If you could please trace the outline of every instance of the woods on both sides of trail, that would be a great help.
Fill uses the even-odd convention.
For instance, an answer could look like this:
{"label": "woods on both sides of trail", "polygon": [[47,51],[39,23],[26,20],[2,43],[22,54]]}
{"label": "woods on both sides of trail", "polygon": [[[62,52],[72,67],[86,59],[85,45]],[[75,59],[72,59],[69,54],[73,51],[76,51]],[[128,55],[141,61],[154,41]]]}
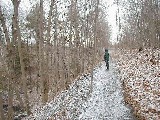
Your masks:
{"label": "woods on both sides of trail", "polygon": [[[160,20],[159,9],[160,4],[158,0],[145,0],[141,1],[133,0],[119,0],[113,1],[113,6],[116,6],[115,24],[118,31],[113,31],[107,19],[107,12],[102,1],[98,0],[34,0],[27,3],[30,4],[28,11],[26,9],[24,0],[1,0],[0,5],[0,88],[0,119],[13,120],[17,115],[20,118],[32,114],[31,110],[36,106],[43,106],[58,96],[62,92],[60,91],[68,90],[74,81],[82,75],[91,73],[90,88],[90,93],[92,93],[93,85],[93,73],[95,66],[103,60],[104,50],[106,48],[112,48],[116,50],[113,56],[117,56],[116,61],[123,84],[124,90],[126,91],[125,96],[126,103],[129,103],[133,108],[136,115],[142,119],[159,119],[159,92],[159,69],[160,27]],[[115,37],[117,42],[113,45],[111,41],[112,33],[117,33]],[[112,7],[112,5],[105,5]]]}

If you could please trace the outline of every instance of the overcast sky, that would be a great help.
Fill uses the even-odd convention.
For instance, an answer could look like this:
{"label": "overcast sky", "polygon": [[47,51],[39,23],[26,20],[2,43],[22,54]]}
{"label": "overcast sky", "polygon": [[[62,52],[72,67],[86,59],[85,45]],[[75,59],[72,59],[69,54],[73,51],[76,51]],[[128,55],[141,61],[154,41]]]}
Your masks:
{"label": "overcast sky", "polygon": [[115,42],[116,42],[117,35],[118,31],[118,27],[116,25],[116,17],[117,5],[113,4],[114,0],[102,0],[104,3],[108,8],[107,10],[106,8],[106,11],[108,15],[108,21],[111,26],[111,37],[110,41]]}
{"label": "overcast sky", "polygon": [[[117,5],[113,4],[114,0],[102,0],[103,4],[109,7],[108,8],[107,10],[106,8],[106,12],[108,15],[108,21],[111,27],[111,40],[112,42],[116,42],[116,36],[118,32],[118,27],[116,25],[116,17]],[[20,7],[24,10],[27,15],[29,11],[32,3],[33,6],[37,0],[21,0],[21,2]],[[4,2],[7,6],[8,4],[8,7],[10,7],[11,3],[11,0],[0,0],[0,3]],[[10,5],[9,4],[10,2]]]}

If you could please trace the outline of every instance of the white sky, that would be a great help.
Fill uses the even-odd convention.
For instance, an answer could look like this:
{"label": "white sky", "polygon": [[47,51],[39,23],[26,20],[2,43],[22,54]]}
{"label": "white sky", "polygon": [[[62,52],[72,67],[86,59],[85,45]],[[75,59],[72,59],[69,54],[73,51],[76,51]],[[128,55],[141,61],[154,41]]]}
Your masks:
{"label": "white sky", "polygon": [[104,1],[104,3],[107,7],[106,11],[108,15],[108,20],[109,24],[111,27],[111,36],[110,41],[114,43],[115,42],[117,42],[118,26],[117,28],[116,21],[116,17],[117,5],[113,3],[115,1],[113,0],[102,0],[103,3]]}
{"label": "white sky", "polygon": [[[111,37],[110,41],[115,42],[116,42],[116,39],[118,31],[118,27],[116,25],[116,17],[117,5],[113,4],[114,0],[102,0],[102,1],[104,4],[105,5],[109,7],[106,9],[106,13],[108,14],[108,20],[109,24],[111,27]],[[26,14],[29,12],[31,6],[31,2],[33,6],[37,0],[21,0],[21,2],[20,7],[21,5]],[[9,3],[11,3],[11,0],[0,0],[0,4],[2,1],[7,5],[9,5]],[[11,6],[7,6],[9,7]]]}

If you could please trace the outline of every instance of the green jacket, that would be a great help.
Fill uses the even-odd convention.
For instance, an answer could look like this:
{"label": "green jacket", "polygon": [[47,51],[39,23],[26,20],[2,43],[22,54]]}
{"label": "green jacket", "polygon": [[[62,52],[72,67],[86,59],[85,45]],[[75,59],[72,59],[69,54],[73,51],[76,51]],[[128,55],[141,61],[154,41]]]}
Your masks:
{"label": "green jacket", "polygon": [[105,61],[109,61],[109,55],[108,50],[105,50],[104,59]]}

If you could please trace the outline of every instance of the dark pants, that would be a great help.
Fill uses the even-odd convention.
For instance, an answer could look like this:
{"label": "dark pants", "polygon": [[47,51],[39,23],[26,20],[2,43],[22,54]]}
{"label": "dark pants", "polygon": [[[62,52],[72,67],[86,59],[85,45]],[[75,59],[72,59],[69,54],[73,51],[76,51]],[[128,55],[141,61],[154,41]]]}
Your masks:
{"label": "dark pants", "polygon": [[109,71],[109,61],[104,61],[106,62],[106,66]]}

